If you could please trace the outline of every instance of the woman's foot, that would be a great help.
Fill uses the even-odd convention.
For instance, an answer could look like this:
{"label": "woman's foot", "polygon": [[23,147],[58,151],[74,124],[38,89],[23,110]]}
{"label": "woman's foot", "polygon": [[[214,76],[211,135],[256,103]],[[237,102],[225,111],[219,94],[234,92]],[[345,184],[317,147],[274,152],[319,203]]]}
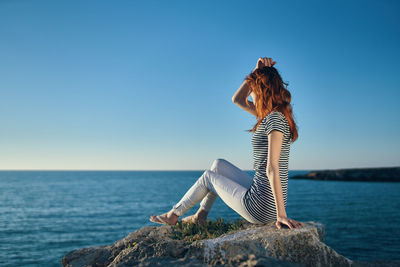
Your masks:
{"label": "woman's foot", "polygon": [[201,225],[205,225],[206,223],[206,218],[201,218],[196,215],[198,214],[195,214],[188,216],[182,219],[182,222],[186,223],[189,222],[194,223],[194,224],[198,222]]}
{"label": "woman's foot", "polygon": [[160,215],[154,215],[150,216],[150,219],[152,222],[164,224],[174,225],[178,222],[179,216],[178,216],[174,213],[171,211],[168,212]]}
{"label": "woman's foot", "polygon": [[204,226],[206,223],[206,219],[208,215],[208,210],[207,212],[204,208],[200,207],[198,211],[194,215],[188,216],[182,219],[182,222],[190,222],[194,223],[198,222],[199,224]]}

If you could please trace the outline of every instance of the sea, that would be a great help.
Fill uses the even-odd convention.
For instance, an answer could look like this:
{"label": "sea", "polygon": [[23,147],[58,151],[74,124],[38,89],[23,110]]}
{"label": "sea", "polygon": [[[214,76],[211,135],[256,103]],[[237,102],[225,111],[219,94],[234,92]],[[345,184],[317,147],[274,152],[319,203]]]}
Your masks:
{"label": "sea", "polygon": [[[149,215],[167,212],[175,204],[202,174],[204,170],[197,171],[0,171],[0,266],[61,266],[61,258],[71,250],[92,246],[108,245],[145,226],[159,226],[149,221]],[[304,222],[311,221],[320,222],[326,225],[325,243],[339,253],[352,260],[358,261],[393,260],[400,260],[400,183],[380,182],[361,182],[321,181],[290,179],[291,176],[308,172],[308,170],[296,171],[289,171],[287,207],[286,211],[289,218]],[[241,218],[218,197],[209,214],[210,219],[221,217],[227,221]],[[199,206],[198,202],[185,216],[194,214]],[[254,171],[246,171],[250,175],[254,175]]]}

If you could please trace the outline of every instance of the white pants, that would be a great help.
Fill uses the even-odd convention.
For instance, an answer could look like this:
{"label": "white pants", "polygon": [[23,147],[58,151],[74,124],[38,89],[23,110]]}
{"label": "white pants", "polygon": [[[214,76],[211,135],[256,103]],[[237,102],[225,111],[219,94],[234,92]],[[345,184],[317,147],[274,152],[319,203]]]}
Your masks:
{"label": "white pants", "polygon": [[206,170],[187,192],[178,203],[174,205],[172,209],[176,215],[181,216],[184,214],[201,200],[200,207],[201,207],[208,212],[218,196],[231,208],[245,219],[251,223],[258,224],[262,224],[251,215],[247,211],[244,205],[244,195],[253,183],[253,177],[252,177],[231,163],[224,159],[215,159],[210,170]]}

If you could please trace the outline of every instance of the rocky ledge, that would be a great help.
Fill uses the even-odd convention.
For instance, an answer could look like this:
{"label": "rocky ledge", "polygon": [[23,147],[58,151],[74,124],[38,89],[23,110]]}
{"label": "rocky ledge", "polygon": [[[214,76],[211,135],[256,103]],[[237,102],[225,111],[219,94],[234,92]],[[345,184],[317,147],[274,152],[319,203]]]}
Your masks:
{"label": "rocky ledge", "polygon": [[302,179],[325,180],[353,181],[383,182],[400,182],[400,167],[384,167],[380,168],[358,168],[346,169],[328,170],[312,171],[305,174],[291,176],[290,179]]}
{"label": "rocky ledge", "polygon": [[211,266],[215,265],[236,266],[356,266],[355,262],[339,254],[330,247],[323,243],[325,232],[325,226],[320,223],[311,221],[305,222],[302,228],[291,229],[287,228],[277,229],[274,222],[263,225],[254,225],[244,221],[242,229],[226,233],[213,239],[196,240],[192,242],[182,240],[172,239],[174,226],[165,225],[157,226],[146,226],[130,234],[112,245],[86,248],[70,251],[62,260],[62,264],[69,267],[80,266],[114,266]]}

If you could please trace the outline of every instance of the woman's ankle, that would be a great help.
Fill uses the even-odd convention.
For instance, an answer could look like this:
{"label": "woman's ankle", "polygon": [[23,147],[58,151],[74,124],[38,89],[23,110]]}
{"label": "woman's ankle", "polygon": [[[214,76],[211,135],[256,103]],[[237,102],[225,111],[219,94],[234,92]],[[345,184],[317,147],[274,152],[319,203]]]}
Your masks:
{"label": "woman's ankle", "polygon": [[201,208],[197,211],[196,216],[197,218],[206,219],[208,215],[208,211],[207,211],[202,208]]}
{"label": "woman's ankle", "polygon": [[181,216],[179,216],[172,210],[168,213],[170,213],[170,216],[178,218]]}

